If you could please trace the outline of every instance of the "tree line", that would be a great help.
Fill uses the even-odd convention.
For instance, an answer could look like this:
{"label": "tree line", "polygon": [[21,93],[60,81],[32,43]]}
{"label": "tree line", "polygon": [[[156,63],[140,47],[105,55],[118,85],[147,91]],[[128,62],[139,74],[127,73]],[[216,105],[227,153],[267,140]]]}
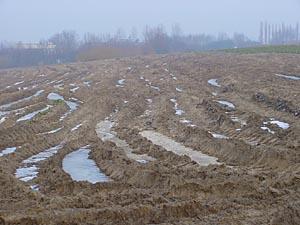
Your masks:
{"label": "tree line", "polygon": [[37,46],[47,46],[47,42],[56,47],[50,49],[46,47],[26,48],[22,48],[22,43],[8,44],[4,42],[0,44],[0,68],[18,67],[72,62],[79,60],[89,60],[116,57],[149,54],[155,53],[160,54],[176,52],[203,51],[220,49],[248,47],[258,45],[259,43],[251,40],[245,35],[241,33],[236,33],[230,36],[226,33],[220,33],[217,35],[210,35],[202,33],[196,34],[185,34],[179,25],[175,23],[172,27],[169,33],[163,25],[151,27],[147,25],[139,35],[137,29],[133,28],[128,34],[120,28],[113,34],[102,34],[86,33],[81,37],[74,31],[63,31],[54,35],[47,39],[41,40]]}
{"label": "tree line", "polygon": [[299,44],[300,40],[299,27],[299,23],[293,26],[294,25],[287,25],[283,23],[281,24],[271,24],[267,22],[261,22],[260,27],[260,33],[259,40],[261,44],[267,45],[271,45],[292,44]]}

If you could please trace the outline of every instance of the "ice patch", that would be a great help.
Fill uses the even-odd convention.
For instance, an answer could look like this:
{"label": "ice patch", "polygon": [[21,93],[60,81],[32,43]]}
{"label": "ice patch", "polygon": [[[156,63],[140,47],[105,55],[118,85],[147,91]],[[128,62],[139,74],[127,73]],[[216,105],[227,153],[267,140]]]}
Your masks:
{"label": "ice patch", "polygon": [[60,144],[60,145],[53,147],[37,154],[32,156],[27,159],[22,161],[22,164],[23,166],[17,169],[15,173],[16,178],[20,179],[22,181],[27,182],[37,177],[39,168],[38,167],[38,163],[47,159],[51,157],[56,154],[59,150],[63,148],[63,145]]}
{"label": "ice patch", "polygon": [[90,87],[92,82],[90,81],[85,81],[83,82],[85,86],[86,85],[88,87]]}
{"label": "ice patch", "polygon": [[185,112],[185,111],[179,108],[178,105],[177,100],[175,99],[170,99],[171,102],[175,104],[174,105],[175,114],[180,116],[184,114]]}
{"label": "ice patch", "polygon": [[50,109],[52,107],[48,105],[48,106],[40,110],[35,111],[24,116],[18,119],[17,122],[20,122],[30,120],[34,118],[34,117],[40,113],[42,113]]}
{"label": "ice patch", "polygon": [[145,154],[141,155],[133,153],[133,149],[130,147],[126,141],[120,139],[116,136],[117,134],[110,129],[114,126],[114,122],[107,120],[99,122],[96,127],[96,131],[97,135],[103,142],[110,141],[116,144],[116,146],[123,149],[127,157],[138,162],[141,162],[141,160],[146,161],[154,161],[155,159]]}
{"label": "ice patch", "polygon": [[235,109],[235,107],[233,103],[226,101],[215,101],[222,105],[227,107],[231,109]]}
{"label": "ice patch", "polygon": [[62,127],[55,129],[45,133],[41,133],[44,134],[53,134],[58,132],[64,128]]}
{"label": "ice patch", "polygon": [[83,124],[80,124],[76,125],[73,129],[72,127],[71,132],[73,132],[79,129],[82,125]]}
{"label": "ice patch", "polygon": [[220,86],[222,85],[218,84],[218,80],[216,79],[211,79],[207,81],[209,82],[208,83],[213,86],[218,87],[222,87]]}
{"label": "ice patch", "polygon": [[232,115],[230,118],[231,118],[231,121],[240,123],[242,126],[246,126],[247,124],[248,123],[244,120],[240,119],[236,116]]}
{"label": "ice patch", "polygon": [[6,117],[2,117],[0,120],[0,124],[2,124],[4,121],[5,123]]}
{"label": "ice patch", "polygon": [[270,121],[264,122],[262,123],[265,125],[271,124],[275,124],[276,125],[282,129],[287,129],[291,126],[287,123],[271,119]]}
{"label": "ice patch", "polygon": [[120,79],[120,81],[119,79],[117,83],[120,85],[124,85],[125,79]]}
{"label": "ice patch", "polygon": [[176,88],[177,93],[178,92],[182,92],[183,90],[180,88]]}
{"label": "ice patch", "polygon": [[274,134],[276,133],[269,128],[264,126],[260,128],[263,129],[261,130],[267,131],[272,134]]}
{"label": "ice patch", "polygon": [[16,86],[24,83],[24,81],[22,81],[14,83],[14,86]]}
{"label": "ice patch", "polygon": [[74,93],[81,87],[76,87],[69,90],[72,91],[70,92]]}
{"label": "ice patch", "polygon": [[183,156],[185,155],[189,157],[200,165],[203,166],[207,166],[211,164],[220,164],[217,162],[217,158],[206,155],[199,151],[196,151],[190,148],[188,148],[177,142],[171,139],[170,138],[159,133],[154,131],[144,131],[139,134],[151,141],[153,144],[158,145],[162,147],[168,151],[170,151],[178,155]]}
{"label": "ice patch", "polygon": [[7,148],[1,151],[0,153],[0,157],[2,157],[2,156],[10,154],[16,151],[17,148],[15,147],[10,147],[8,148]]}
{"label": "ice patch", "polygon": [[228,139],[230,138],[224,135],[211,132],[209,132],[214,138],[219,139]]}
{"label": "ice patch", "polygon": [[70,110],[63,115],[60,119],[61,122],[64,119],[70,114],[74,111],[77,110],[78,106],[78,104],[76,102],[68,101],[65,100],[64,97],[56,93],[50,93],[47,98],[50,100],[57,101],[55,100],[60,100],[65,102],[69,108]]}
{"label": "ice patch", "polygon": [[281,77],[292,80],[300,80],[300,77],[295,76],[291,76],[280,74],[275,74],[276,76]]}
{"label": "ice patch", "polygon": [[154,101],[151,99],[146,99],[146,101],[150,104]]}
{"label": "ice patch", "polygon": [[55,101],[60,100],[64,101],[64,97],[56,93],[50,93],[50,95],[49,93],[47,97],[50,101],[51,100]]}
{"label": "ice patch", "polygon": [[93,160],[89,159],[89,154],[91,150],[86,148],[80,148],[80,149],[69,154],[65,156],[62,163],[63,165],[63,170],[70,175],[73,180],[76,181],[87,181],[93,184],[100,182],[108,182],[112,180],[104,174],[96,165],[96,164]]}
{"label": "ice patch", "polygon": [[151,86],[153,85],[149,86],[153,89],[158,90],[156,91],[160,91],[160,88],[155,86]]}
{"label": "ice patch", "polygon": [[18,104],[22,102],[31,100],[32,98],[37,97],[43,93],[44,91],[45,90],[40,90],[38,91],[34,94],[31,96],[15,101],[1,106],[0,107],[1,110],[6,109],[14,105]]}

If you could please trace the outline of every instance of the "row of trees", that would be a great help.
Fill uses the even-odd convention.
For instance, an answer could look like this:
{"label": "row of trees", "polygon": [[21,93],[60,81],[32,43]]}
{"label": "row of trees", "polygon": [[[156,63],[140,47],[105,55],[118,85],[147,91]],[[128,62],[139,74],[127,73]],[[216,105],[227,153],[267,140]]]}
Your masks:
{"label": "row of trees", "polygon": [[[178,23],[172,27],[171,32],[168,32],[163,25],[153,27],[147,26],[140,35],[134,27],[128,35],[120,28],[115,34],[99,34],[85,33],[81,39],[75,31],[65,31],[56,34],[45,40],[41,40],[38,46],[46,46],[46,43],[51,43],[56,47],[50,51],[47,49],[40,48],[36,49],[25,49],[14,47],[17,45],[8,45],[0,44],[0,68],[37,65],[44,64],[62,63],[75,61],[81,53],[93,49],[94,55],[97,50],[102,51],[102,59],[108,53],[108,57],[114,56],[109,53],[109,49],[113,49],[115,53],[119,49],[124,49],[119,52],[135,52],[135,54],[164,53],[177,52],[196,51],[220,49],[239,47],[246,47],[258,44],[252,41],[243,34],[236,33],[231,37],[225,33],[221,33],[217,35],[197,34],[193,34],[185,35]],[[95,55],[94,59],[98,59]]]}
{"label": "row of trees", "polygon": [[298,44],[300,41],[299,27],[299,23],[298,22],[295,26],[289,25],[285,25],[284,23],[280,24],[270,24],[266,22],[261,22],[260,27],[260,33],[259,40],[261,44],[269,45],[270,44],[276,45],[281,44]]}

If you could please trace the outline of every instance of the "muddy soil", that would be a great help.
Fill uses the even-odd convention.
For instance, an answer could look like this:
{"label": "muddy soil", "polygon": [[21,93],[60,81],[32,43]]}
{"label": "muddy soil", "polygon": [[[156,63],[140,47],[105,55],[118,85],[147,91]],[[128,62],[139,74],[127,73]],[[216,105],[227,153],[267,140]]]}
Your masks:
{"label": "muddy soil", "polygon": [[[173,54],[108,60],[22,69],[0,70],[0,224],[47,224],[51,225],[62,224],[84,225],[89,224],[179,224],[264,224],[283,225],[300,224],[300,80],[286,79],[282,74],[300,77],[300,55],[278,54],[241,55],[233,54]],[[101,178],[91,181],[80,174],[78,181],[63,169],[63,162],[68,162],[68,171],[80,172],[80,166],[84,165],[86,177],[94,177],[93,171],[101,172]],[[16,171],[31,173],[33,179],[21,180]],[[86,150],[75,157],[81,165],[69,159],[81,149]],[[62,97],[55,99],[47,98],[50,92]]]}

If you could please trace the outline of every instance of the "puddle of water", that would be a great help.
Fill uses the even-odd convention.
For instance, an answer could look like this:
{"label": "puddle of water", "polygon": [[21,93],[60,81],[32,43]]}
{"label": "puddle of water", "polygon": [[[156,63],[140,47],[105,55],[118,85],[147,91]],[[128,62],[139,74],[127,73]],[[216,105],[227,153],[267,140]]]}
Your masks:
{"label": "puddle of water", "polygon": [[96,165],[96,164],[93,160],[89,159],[89,154],[91,150],[84,147],[65,156],[62,163],[63,169],[65,172],[69,174],[74,181],[87,181],[93,184],[100,182],[108,182],[112,180],[104,174]]}
{"label": "puddle of water", "polygon": [[1,151],[0,153],[0,157],[2,157],[2,156],[10,154],[15,152],[17,149],[16,147],[10,147],[8,148],[7,148]]}
{"label": "puddle of water", "polygon": [[30,120],[32,119],[40,113],[42,113],[50,109],[52,107],[48,105],[48,106],[40,110],[35,111],[24,116],[18,119],[17,122],[20,122]]}
{"label": "puddle of water", "polygon": [[275,74],[276,76],[281,77],[292,80],[300,80],[300,77],[295,76],[291,76],[280,74]]}
{"label": "puddle of water", "polygon": [[226,101],[220,100],[222,101],[215,101],[222,105],[227,107],[231,109],[235,109],[235,107],[233,103]]}
{"label": "puddle of water", "polygon": [[211,164],[221,164],[217,162],[217,158],[206,155],[199,151],[196,151],[190,148],[188,148],[177,142],[171,139],[170,138],[159,133],[154,131],[144,131],[140,133],[141,135],[149,140],[154,144],[158,145],[162,147],[168,151],[170,151],[178,155],[183,156],[185,155],[189,157],[200,165],[203,166],[207,166]]}
{"label": "puddle of water", "polygon": [[22,181],[27,182],[37,177],[39,168],[38,167],[38,163],[47,159],[51,157],[56,154],[59,150],[63,148],[63,146],[61,143],[60,145],[53,147],[37,154],[32,156],[27,159],[22,161],[22,167],[18,168],[15,173],[16,178],[20,179]]}
{"label": "puddle of water", "polygon": [[80,124],[76,125],[73,129],[72,127],[71,132],[73,132],[79,129],[82,125],[83,124]]}
{"label": "puddle of water", "polygon": [[272,134],[274,134],[276,133],[269,128],[264,126],[262,127],[261,128],[261,129],[266,131]]}
{"label": "puddle of water", "polygon": [[219,139],[228,139],[230,138],[224,135],[211,132],[209,132],[214,138]]}
{"label": "puddle of water", "polygon": [[218,84],[218,80],[216,79],[211,79],[207,81],[209,82],[208,83],[213,86],[218,87],[222,87],[220,86],[222,85]]}
{"label": "puddle of water", "polygon": [[114,123],[112,121],[106,120],[99,123],[98,123],[96,128],[96,132],[98,136],[103,142],[110,141],[116,144],[116,146],[123,149],[128,158],[129,158],[138,162],[143,162],[147,161],[147,162],[152,161],[156,160],[155,159],[145,154],[141,155],[132,153],[133,151],[133,149],[128,145],[126,141],[119,139],[116,135],[116,133],[111,131],[111,129],[114,125]]}

